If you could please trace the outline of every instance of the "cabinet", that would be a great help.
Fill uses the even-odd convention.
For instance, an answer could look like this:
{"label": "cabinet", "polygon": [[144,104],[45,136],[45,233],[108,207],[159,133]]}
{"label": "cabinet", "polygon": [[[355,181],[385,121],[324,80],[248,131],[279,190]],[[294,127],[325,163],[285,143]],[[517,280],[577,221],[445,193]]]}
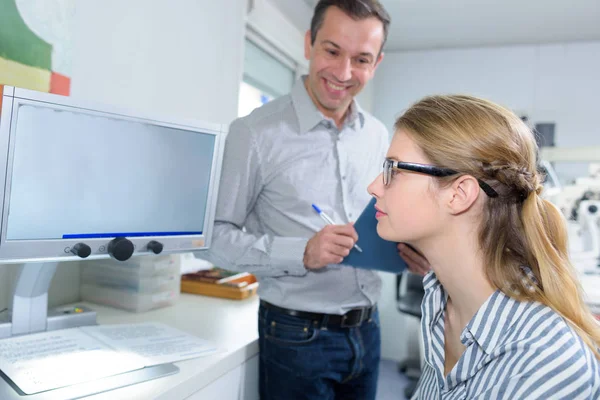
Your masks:
{"label": "cabinet", "polygon": [[186,399],[187,400],[259,400],[258,383],[258,364],[259,356],[256,355],[219,378],[201,390]]}

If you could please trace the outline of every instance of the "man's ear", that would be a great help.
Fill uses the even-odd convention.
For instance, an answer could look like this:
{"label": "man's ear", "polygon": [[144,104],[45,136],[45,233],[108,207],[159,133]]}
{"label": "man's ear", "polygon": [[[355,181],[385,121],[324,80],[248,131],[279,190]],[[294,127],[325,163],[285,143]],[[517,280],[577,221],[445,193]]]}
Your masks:
{"label": "man's ear", "polygon": [[450,197],[447,203],[447,205],[453,214],[460,214],[470,209],[477,199],[480,194],[480,188],[477,180],[473,177],[469,175],[463,175],[454,181],[448,191]]}
{"label": "man's ear", "polygon": [[374,66],[374,70],[376,70],[376,69],[379,65],[383,59],[384,57],[384,53],[382,50],[379,55],[376,61]]}
{"label": "man's ear", "polygon": [[304,53],[306,60],[310,60],[311,56],[312,45],[311,41],[312,41],[310,28],[309,30],[307,30],[305,34]]}

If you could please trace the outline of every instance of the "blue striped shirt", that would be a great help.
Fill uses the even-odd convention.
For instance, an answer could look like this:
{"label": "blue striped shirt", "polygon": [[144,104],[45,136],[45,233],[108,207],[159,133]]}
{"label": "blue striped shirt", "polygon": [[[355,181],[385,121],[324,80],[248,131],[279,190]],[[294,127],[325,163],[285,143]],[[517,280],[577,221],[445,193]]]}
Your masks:
{"label": "blue striped shirt", "polygon": [[434,273],[430,272],[424,279],[425,294],[422,305],[422,328],[425,361],[421,378],[413,400],[496,399],[514,400],[523,399],[531,400],[540,399],[600,399],[600,365],[589,348],[561,316],[545,305],[535,302],[521,302],[511,298],[498,290],[489,297],[462,332],[460,339],[466,349],[449,374],[444,377],[444,316],[448,295]]}

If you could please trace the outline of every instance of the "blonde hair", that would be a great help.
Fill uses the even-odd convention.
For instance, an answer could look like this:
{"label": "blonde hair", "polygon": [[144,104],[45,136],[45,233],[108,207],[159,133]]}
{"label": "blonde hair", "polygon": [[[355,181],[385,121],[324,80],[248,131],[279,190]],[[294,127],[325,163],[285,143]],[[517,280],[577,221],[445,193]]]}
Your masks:
{"label": "blonde hair", "polygon": [[[537,146],[531,130],[512,112],[491,102],[470,96],[453,95],[427,97],[410,107],[396,122],[395,127],[409,134],[433,164],[452,169],[485,181],[499,193],[499,197],[486,199],[479,234],[479,242],[485,257],[487,277],[492,285],[517,300],[536,301],[548,306],[566,319],[599,359],[600,326],[584,302],[582,290],[568,256],[567,232],[564,218],[555,205],[539,196],[542,190],[541,177],[537,169]],[[440,178],[442,184],[457,177]]]}

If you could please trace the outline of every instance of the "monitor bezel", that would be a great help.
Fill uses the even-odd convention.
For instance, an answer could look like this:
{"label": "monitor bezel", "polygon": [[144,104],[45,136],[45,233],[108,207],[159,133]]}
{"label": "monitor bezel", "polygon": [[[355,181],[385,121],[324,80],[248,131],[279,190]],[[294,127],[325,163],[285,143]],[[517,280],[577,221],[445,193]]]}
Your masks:
{"label": "monitor bezel", "polygon": [[11,143],[16,135],[15,112],[21,104],[42,105],[53,109],[75,111],[89,115],[104,116],[134,122],[138,122],[206,134],[214,135],[213,156],[202,235],[152,236],[127,237],[134,245],[134,256],[154,254],[145,247],[151,240],[158,241],[164,245],[162,254],[171,254],[209,249],[213,229],[224,144],[224,138],[227,130],[226,125],[208,123],[190,119],[178,119],[168,118],[154,114],[150,115],[87,101],[77,100],[68,97],[6,86],[2,94],[3,98],[0,119],[0,163],[5,171],[0,172],[0,263],[43,262],[83,260],[71,252],[71,248],[78,243],[84,243],[90,246],[92,250],[91,255],[85,259],[101,259],[110,257],[107,250],[109,242],[115,238],[57,239],[7,240],[6,235],[10,197],[10,188],[14,147]]}

